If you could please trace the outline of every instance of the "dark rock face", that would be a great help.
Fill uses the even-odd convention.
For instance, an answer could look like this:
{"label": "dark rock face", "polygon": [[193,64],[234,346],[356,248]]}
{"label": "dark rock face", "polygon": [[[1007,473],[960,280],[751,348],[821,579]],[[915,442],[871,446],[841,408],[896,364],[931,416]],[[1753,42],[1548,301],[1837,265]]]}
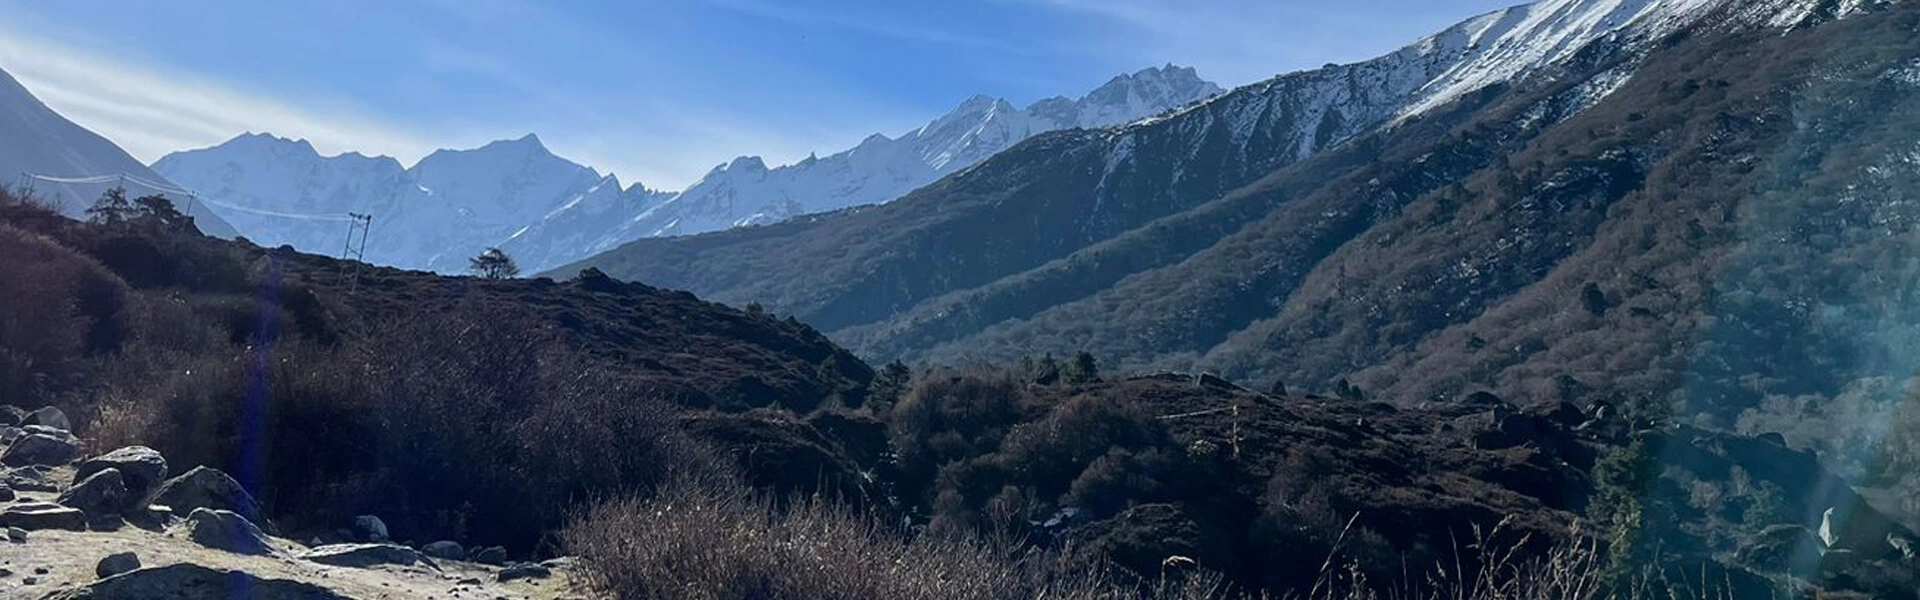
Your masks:
{"label": "dark rock face", "polygon": [[80,509],[92,516],[111,515],[120,514],[131,505],[133,496],[129,491],[119,470],[111,468],[96,471],[60,495],[57,502],[62,505]]}
{"label": "dark rock face", "polygon": [[165,482],[154,494],[152,503],[169,506],[176,514],[204,508],[230,511],[249,518],[256,518],[260,513],[259,503],[238,483],[221,471],[206,467],[197,467],[186,473]]}
{"label": "dark rock face", "polygon": [[0,405],[0,427],[12,427],[20,425],[30,412],[17,406],[9,405]]}
{"label": "dark rock face", "polygon": [[11,505],[0,512],[0,526],[29,530],[55,530],[86,531],[88,521],[84,512],[75,508],[42,503]]}
{"label": "dark rock face", "polygon": [[346,567],[365,568],[383,565],[411,566],[419,564],[438,569],[437,565],[420,552],[408,547],[391,544],[336,544],[313,548],[299,555],[302,559],[321,564]]}
{"label": "dark rock face", "polygon": [[168,474],[168,465],[159,452],[144,446],[129,446],[82,461],[75,474],[75,482],[81,481],[102,470],[115,469],[119,471],[127,489],[133,497],[144,498],[165,481]]}
{"label": "dark rock face", "polygon": [[221,570],[189,563],[137,570],[106,578],[85,587],[57,592],[48,596],[45,600],[142,600],[165,599],[190,600],[232,600],[239,597],[254,600],[351,600],[345,596],[315,585],[285,580],[264,578],[238,571]]}
{"label": "dark rock face", "polygon": [[261,530],[245,518],[230,511],[199,508],[189,514],[184,525],[190,539],[206,547],[242,554],[259,555],[272,554],[274,550]]}
{"label": "dark rock face", "polygon": [[51,435],[32,433],[20,438],[8,445],[4,453],[0,453],[0,464],[15,467],[36,465],[53,466],[62,465],[72,461],[78,454],[77,444],[72,441]]}
{"label": "dark rock face", "polygon": [[106,578],[140,569],[141,564],[137,555],[132,552],[122,552],[107,556],[96,564],[96,577]]}

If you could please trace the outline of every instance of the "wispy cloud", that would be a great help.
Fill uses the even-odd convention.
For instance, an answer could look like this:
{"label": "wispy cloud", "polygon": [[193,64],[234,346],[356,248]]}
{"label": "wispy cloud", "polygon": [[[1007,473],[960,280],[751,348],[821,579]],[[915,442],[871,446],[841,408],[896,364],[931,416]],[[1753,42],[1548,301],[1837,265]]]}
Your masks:
{"label": "wispy cloud", "polygon": [[404,158],[420,156],[436,147],[427,137],[379,119],[339,109],[319,109],[296,105],[222,81],[187,72],[111,58],[93,49],[43,39],[0,27],[0,68],[6,69],[48,105],[70,119],[115,141],[138,159],[149,162],[176,150],[214,145],[246,131],[268,131],[307,138],[323,152],[365,151]]}
{"label": "wispy cloud", "polygon": [[829,27],[896,39],[933,43],[972,49],[987,50],[1015,56],[1039,56],[1033,44],[1018,44],[1005,40],[916,24],[876,20],[870,16],[856,17],[826,11],[795,8],[801,4],[768,2],[761,0],[699,0],[706,4],[753,16],[802,26]]}

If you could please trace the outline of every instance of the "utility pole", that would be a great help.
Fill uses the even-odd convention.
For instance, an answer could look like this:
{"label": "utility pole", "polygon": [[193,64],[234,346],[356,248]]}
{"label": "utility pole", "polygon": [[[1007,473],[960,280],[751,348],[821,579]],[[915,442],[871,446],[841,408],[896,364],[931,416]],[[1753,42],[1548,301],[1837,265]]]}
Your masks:
{"label": "utility pole", "polygon": [[[357,292],[357,283],[360,270],[359,263],[365,262],[365,249],[370,236],[371,222],[373,218],[372,214],[349,213],[350,218],[345,247],[342,256],[343,269],[351,269],[349,290],[351,294]],[[357,228],[360,234],[359,244],[356,249],[354,239],[354,234]]]}

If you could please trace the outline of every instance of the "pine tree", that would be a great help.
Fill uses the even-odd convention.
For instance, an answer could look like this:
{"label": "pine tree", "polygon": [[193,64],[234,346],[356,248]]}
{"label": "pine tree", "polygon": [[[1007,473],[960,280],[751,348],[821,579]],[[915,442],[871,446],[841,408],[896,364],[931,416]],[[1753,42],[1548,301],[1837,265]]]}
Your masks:
{"label": "pine tree", "polygon": [[109,189],[89,208],[85,212],[91,222],[108,225],[117,225],[128,221],[134,214],[134,208],[127,198],[125,188],[115,187]]}
{"label": "pine tree", "polygon": [[491,247],[471,259],[469,271],[483,278],[490,279],[504,279],[517,277],[520,271],[513,259],[498,247]]}
{"label": "pine tree", "polygon": [[1091,353],[1083,351],[1078,353],[1064,369],[1063,376],[1066,382],[1070,384],[1084,384],[1098,381],[1099,377],[1097,362]]}
{"label": "pine tree", "polygon": [[162,225],[173,226],[186,222],[186,218],[169,199],[161,195],[149,195],[132,200],[135,206],[136,218],[145,220],[150,219]]}

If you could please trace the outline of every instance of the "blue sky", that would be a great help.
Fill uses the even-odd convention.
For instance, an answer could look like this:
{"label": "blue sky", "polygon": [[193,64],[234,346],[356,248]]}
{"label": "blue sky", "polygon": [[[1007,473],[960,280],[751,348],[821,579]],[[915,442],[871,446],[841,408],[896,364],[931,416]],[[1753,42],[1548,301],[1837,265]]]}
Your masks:
{"label": "blue sky", "polygon": [[943,113],[968,96],[984,93],[1023,103],[1054,95],[1079,95],[1116,74],[1165,63],[1196,66],[1203,76],[1230,88],[1282,72],[1373,57],[1475,14],[1512,4],[1515,0],[600,0],[0,0],[0,64],[57,110],[115,140],[148,162],[171,150],[209,146],[248,130],[309,139],[324,153],[354,151],[395,156],[408,164],[437,147],[464,147],[535,131],[556,153],[656,188],[676,189],[736,155],[758,154],[777,164],[845,148],[876,131],[895,135]]}

